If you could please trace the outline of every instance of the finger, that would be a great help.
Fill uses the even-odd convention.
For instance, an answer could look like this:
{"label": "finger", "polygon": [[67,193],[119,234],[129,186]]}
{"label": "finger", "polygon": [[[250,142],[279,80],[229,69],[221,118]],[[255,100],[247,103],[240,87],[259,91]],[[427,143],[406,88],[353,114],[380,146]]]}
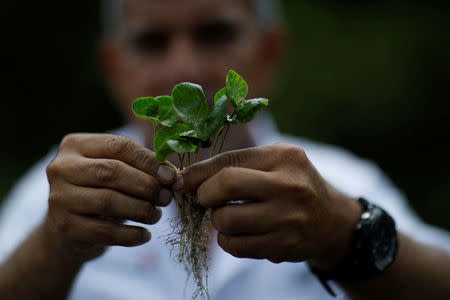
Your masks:
{"label": "finger", "polygon": [[50,199],[52,206],[62,207],[76,214],[93,215],[118,219],[124,219],[147,224],[155,224],[161,217],[161,210],[153,206],[150,202],[135,198],[110,189],[103,189],[84,187],[78,187],[72,186],[67,188],[67,192],[64,196],[60,196],[56,193],[52,193]]}
{"label": "finger", "polygon": [[148,200],[157,205],[166,206],[170,203],[171,197],[160,197],[161,185],[159,181],[152,176],[128,165],[118,160],[108,159],[86,159],[78,160],[73,165],[69,167],[70,172],[67,172],[65,180],[74,185],[91,187],[106,188],[110,188],[137,198]]}
{"label": "finger", "polygon": [[244,200],[263,201],[272,196],[271,193],[275,187],[274,181],[268,172],[250,169],[233,167],[229,167],[221,170],[216,174],[208,179],[202,184],[199,186],[197,194],[200,205],[209,208],[220,206],[232,201],[239,200]]}
{"label": "finger", "polygon": [[267,234],[255,235],[242,235],[238,236],[232,235],[226,235],[222,233],[218,233],[217,240],[219,245],[223,250],[236,257],[241,258],[248,258],[261,259],[268,258],[272,256],[272,252],[271,247],[276,247],[276,240],[275,235],[271,233]]}
{"label": "finger", "polygon": [[151,233],[146,229],[141,227],[128,225],[118,224],[107,220],[84,216],[72,215],[67,218],[63,226],[65,227],[65,234],[72,239],[77,241],[91,244],[116,245],[130,247],[140,245],[146,243],[151,239]]}
{"label": "finger", "polygon": [[249,202],[251,203],[239,204],[231,204],[222,206],[215,209],[211,212],[211,220],[214,228],[215,228],[220,232],[229,235],[250,235],[267,233],[273,230],[276,225],[274,220],[276,220],[276,212],[268,203]]}
{"label": "finger", "polygon": [[176,190],[183,188],[186,192],[191,192],[197,189],[200,184],[217,173],[224,168],[229,167],[238,167],[255,169],[263,171],[269,170],[274,166],[274,162],[270,152],[271,150],[269,146],[250,148],[223,153],[212,158],[195,164],[186,168],[181,172],[183,180],[183,185],[179,184],[172,187]]}
{"label": "finger", "polygon": [[106,158],[119,160],[131,166],[155,177],[165,184],[170,185],[175,181],[176,175],[176,168],[168,162],[160,164],[156,161],[155,153],[140,145],[132,139],[123,136],[107,134],[73,134],[65,137],[62,142],[60,148],[67,148],[72,150],[75,149],[80,154],[89,158]]}

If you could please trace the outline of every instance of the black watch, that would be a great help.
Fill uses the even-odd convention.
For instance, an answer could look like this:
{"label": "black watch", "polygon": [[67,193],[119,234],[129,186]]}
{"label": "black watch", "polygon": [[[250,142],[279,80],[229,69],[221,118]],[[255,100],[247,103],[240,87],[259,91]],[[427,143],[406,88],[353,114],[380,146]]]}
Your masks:
{"label": "black watch", "polygon": [[351,246],[349,253],[333,270],[322,270],[308,263],[310,269],[319,279],[323,285],[331,295],[336,296],[327,283],[328,280],[336,280],[343,283],[355,283],[374,278],[379,274],[386,270],[394,261],[397,255],[398,249],[398,242],[394,219],[385,211],[381,208],[369,202],[363,198],[359,198],[358,201],[364,209],[359,222],[353,232]]}

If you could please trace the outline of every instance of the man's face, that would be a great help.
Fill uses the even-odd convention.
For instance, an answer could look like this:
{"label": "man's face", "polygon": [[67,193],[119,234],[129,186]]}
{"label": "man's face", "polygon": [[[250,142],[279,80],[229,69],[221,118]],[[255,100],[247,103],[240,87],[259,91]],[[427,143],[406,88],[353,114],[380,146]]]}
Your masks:
{"label": "man's face", "polygon": [[108,56],[110,67],[107,71],[121,109],[130,120],[136,121],[131,114],[130,104],[135,98],[146,96],[168,95],[175,84],[187,81],[198,83],[203,86],[210,102],[214,93],[225,85],[225,77],[229,69],[234,69],[248,81],[250,88],[250,96],[262,96],[263,88],[268,81],[266,68],[270,68],[266,62],[263,31],[259,28],[250,8],[245,0],[150,0],[124,0],[124,33],[115,40],[113,50]]}

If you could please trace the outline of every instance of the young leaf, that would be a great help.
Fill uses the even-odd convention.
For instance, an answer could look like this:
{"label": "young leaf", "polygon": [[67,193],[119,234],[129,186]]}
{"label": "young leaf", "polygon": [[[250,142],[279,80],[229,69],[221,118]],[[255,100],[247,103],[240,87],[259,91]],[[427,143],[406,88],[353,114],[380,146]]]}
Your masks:
{"label": "young leaf", "polygon": [[157,99],[159,103],[158,112],[158,118],[162,125],[167,127],[171,127],[178,121],[180,117],[179,116],[175,110],[173,104],[173,100],[171,96],[160,96],[155,99]]}
{"label": "young leaf", "polygon": [[224,94],[215,104],[212,110],[208,116],[204,121],[196,132],[199,139],[206,140],[212,136],[225,124],[227,116],[226,114],[227,106],[227,98]]}
{"label": "young leaf", "polygon": [[190,129],[189,128],[189,127],[183,124],[179,124],[177,123],[172,127],[164,127],[159,130],[158,131],[154,139],[154,149],[156,150],[157,156],[158,161],[159,161],[158,156],[158,152],[166,151],[165,147],[167,143],[167,140],[171,139],[175,139],[179,137],[182,133]]}
{"label": "young leaf", "polygon": [[175,151],[168,146],[167,143],[160,147],[156,153],[156,158],[159,163],[161,163],[168,160],[174,153],[175,155]]}
{"label": "young leaf", "polygon": [[182,83],[175,86],[172,92],[173,104],[175,109],[179,115],[183,122],[195,129],[199,127],[203,120],[207,118],[209,111],[208,105],[202,87],[199,85],[191,83]]}
{"label": "young leaf", "polygon": [[189,141],[188,140],[178,139],[169,139],[167,142],[167,144],[171,149],[177,153],[180,153],[193,152],[197,150],[197,146]]}
{"label": "young leaf", "polygon": [[199,146],[203,144],[204,142],[203,140],[199,138],[197,133],[195,130],[192,130],[184,132],[179,136],[181,137],[195,145]]}
{"label": "young leaf", "polygon": [[257,112],[264,107],[268,105],[269,100],[262,98],[256,98],[258,99],[254,99],[243,101],[241,103],[237,108],[235,112],[235,116],[230,123],[235,124],[243,124],[249,122],[255,117]]}
{"label": "young leaf", "polygon": [[153,122],[159,123],[158,116],[159,102],[157,99],[150,97],[143,97],[137,99],[133,101],[132,105],[132,109],[135,115],[143,119],[149,120]]}
{"label": "young leaf", "polygon": [[214,103],[215,103],[220,100],[223,96],[227,94],[227,87],[225,87],[223,88],[216,93],[214,99]]}
{"label": "young leaf", "polygon": [[227,94],[230,99],[231,104],[235,107],[247,96],[248,92],[248,86],[244,79],[238,74],[234,71],[230,70],[227,76],[226,80],[226,84]]}

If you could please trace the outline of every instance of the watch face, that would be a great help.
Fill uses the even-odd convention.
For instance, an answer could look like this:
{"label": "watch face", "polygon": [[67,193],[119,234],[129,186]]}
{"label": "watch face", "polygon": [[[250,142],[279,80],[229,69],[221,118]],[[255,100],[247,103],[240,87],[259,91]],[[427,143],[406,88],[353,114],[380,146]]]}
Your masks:
{"label": "watch face", "polygon": [[374,261],[373,262],[375,267],[380,271],[385,270],[393,261],[396,255],[397,249],[397,242],[395,226],[394,222],[390,216],[381,212],[380,214],[376,214],[376,220],[373,224],[372,231],[372,252]]}

